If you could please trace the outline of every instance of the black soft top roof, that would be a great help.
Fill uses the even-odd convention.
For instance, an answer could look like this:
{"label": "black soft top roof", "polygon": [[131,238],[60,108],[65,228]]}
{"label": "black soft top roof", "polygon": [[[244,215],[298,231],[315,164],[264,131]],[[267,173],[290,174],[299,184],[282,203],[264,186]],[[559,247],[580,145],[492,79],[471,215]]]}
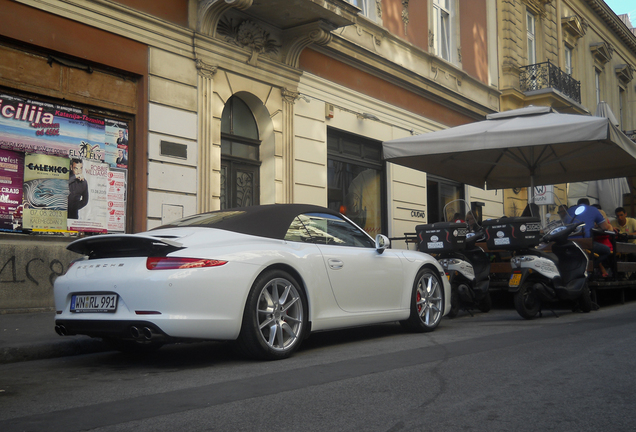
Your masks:
{"label": "black soft top roof", "polygon": [[153,229],[153,230],[178,227],[204,227],[215,228],[245,234],[276,239],[284,239],[290,225],[297,215],[307,213],[323,213],[340,216],[339,213],[325,207],[307,204],[270,204],[216,211],[189,216],[162,226]]}

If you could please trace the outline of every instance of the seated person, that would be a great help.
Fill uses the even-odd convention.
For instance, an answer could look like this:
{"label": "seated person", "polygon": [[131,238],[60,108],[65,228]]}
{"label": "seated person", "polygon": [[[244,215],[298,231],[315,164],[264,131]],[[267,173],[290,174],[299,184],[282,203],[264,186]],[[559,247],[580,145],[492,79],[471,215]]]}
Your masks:
{"label": "seated person", "polygon": [[[636,219],[628,217],[627,218],[625,210],[622,206],[615,209],[616,220],[612,221],[611,224],[614,230],[617,234],[636,235]],[[620,258],[629,262],[636,262],[636,254],[631,253]],[[636,273],[632,272],[624,275],[632,279],[636,278]],[[628,243],[636,244],[636,239],[628,239]],[[620,239],[616,238],[619,242]]]}
{"label": "seated person", "polygon": [[[611,224],[614,231],[618,234],[636,235],[636,219],[628,217],[626,215],[625,209],[622,207],[617,207],[615,211],[616,219]],[[636,243],[636,239],[630,239],[629,242],[632,243]]]}
{"label": "seated person", "polygon": [[[594,241],[598,242],[609,247],[611,252],[613,252],[613,247],[611,239],[609,234],[596,234],[594,237]],[[601,208],[599,204],[593,204],[592,206],[598,209],[601,214],[604,218],[606,222],[610,222],[605,212]],[[599,268],[601,272],[601,277],[608,277],[608,273],[602,263],[599,263]],[[597,224],[596,227],[598,229],[602,229]]]}
{"label": "seated person", "polygon": [[[595,207],[591,206],[587,198],[578,199],[577,206],[573,206],[568,209],[568,215],[574,221],[579,221],[585,223],[582,238],[593,238],[592,229],[598,226],[599,229],[611,231],[612,227],[602,215]],[[599,269],[599,272],[606,278],[607,272],[604,276],[598,264],[604,264],[611,254],[610,247],[593,240],[593,245],[592,252],[595,256],[593,263],[595,269]]]}
{"label": "seated person", "polygon": [[560,205],[558,208],[557,213],[562,220],[567,217],[567,210],[568,210],[567,206],[563,205]]}

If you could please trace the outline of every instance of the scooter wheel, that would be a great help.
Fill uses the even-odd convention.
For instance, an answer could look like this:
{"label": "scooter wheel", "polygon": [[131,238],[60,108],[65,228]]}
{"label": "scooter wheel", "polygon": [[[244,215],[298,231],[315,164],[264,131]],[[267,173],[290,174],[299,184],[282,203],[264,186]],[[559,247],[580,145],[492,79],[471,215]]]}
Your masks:
{"label": "scooter wheel", "polygon": [[485,296],[478,304],[478,309],[482,312],[486,313],[490,311],[492,307],[492,299],[489,292],[487,292]]}
{"label": "scooter wheel", "polygon": [[587,280],[582,290],[581,296],[578,301],[580,309],[585,313],[589,313],[591,311],[593,306],[592,302],[590,289],[588,285]]}
{"label": "scooter wheel", "polygon": [[514,301],[515,307],[520,316],[526,319],[533,319],[538,313],[540,309],[540,302],[533,287],[533,282],[525,282],[514,295]]}
{"label": "scooter wheel", "polygon": [[454,318],[458,315],[460,307],[459,302],[460,302],[459,298],[458,287],[454,284],[451,288],[450,306],[450,310],[448,314],[448,318]]}

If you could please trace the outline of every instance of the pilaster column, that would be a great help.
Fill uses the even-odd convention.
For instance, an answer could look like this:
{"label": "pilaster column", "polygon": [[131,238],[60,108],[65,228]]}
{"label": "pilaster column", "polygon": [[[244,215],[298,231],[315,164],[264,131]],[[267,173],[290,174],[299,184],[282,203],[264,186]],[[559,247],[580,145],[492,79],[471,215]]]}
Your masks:
{"label": "pilaster column", "polygon": [[215,140],[213,109],[212,101],[213,97],[213,78],[218,68],[199,60],[195,60],[198,73],[198,165],[198,184],[197,204],[199,213],[215,210],[220,206],[214,204],[220,198],[220,183],[214,181],[216,171],[216,176],[220,175],[220,166],[214,151],[214,146],[220,146],[220,139]]}
{"label": "pilaster column", "polygon": [[283,185],[284,199],[286,203],[293,203],[294,198],[293,194],[294,186],[294,179],[293,175],[294,165],[294,105],[300,93],[282,87],[281,93],[283,104],[282,116],[283,114],[282,137],[283,174]]}

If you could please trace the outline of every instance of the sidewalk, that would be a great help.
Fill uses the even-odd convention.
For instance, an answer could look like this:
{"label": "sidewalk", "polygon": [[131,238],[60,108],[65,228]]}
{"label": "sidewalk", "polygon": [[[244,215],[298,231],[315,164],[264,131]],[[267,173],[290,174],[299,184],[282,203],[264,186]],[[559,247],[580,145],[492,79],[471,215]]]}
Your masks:
{"label": "sidewalk", "polygon": [[0,314],[0,364],[16,362],[84,354],[110,350],[100,339],[95,339],[85,336],[60,336],[54,331],[55,312],[40,312],[32,313]]}

